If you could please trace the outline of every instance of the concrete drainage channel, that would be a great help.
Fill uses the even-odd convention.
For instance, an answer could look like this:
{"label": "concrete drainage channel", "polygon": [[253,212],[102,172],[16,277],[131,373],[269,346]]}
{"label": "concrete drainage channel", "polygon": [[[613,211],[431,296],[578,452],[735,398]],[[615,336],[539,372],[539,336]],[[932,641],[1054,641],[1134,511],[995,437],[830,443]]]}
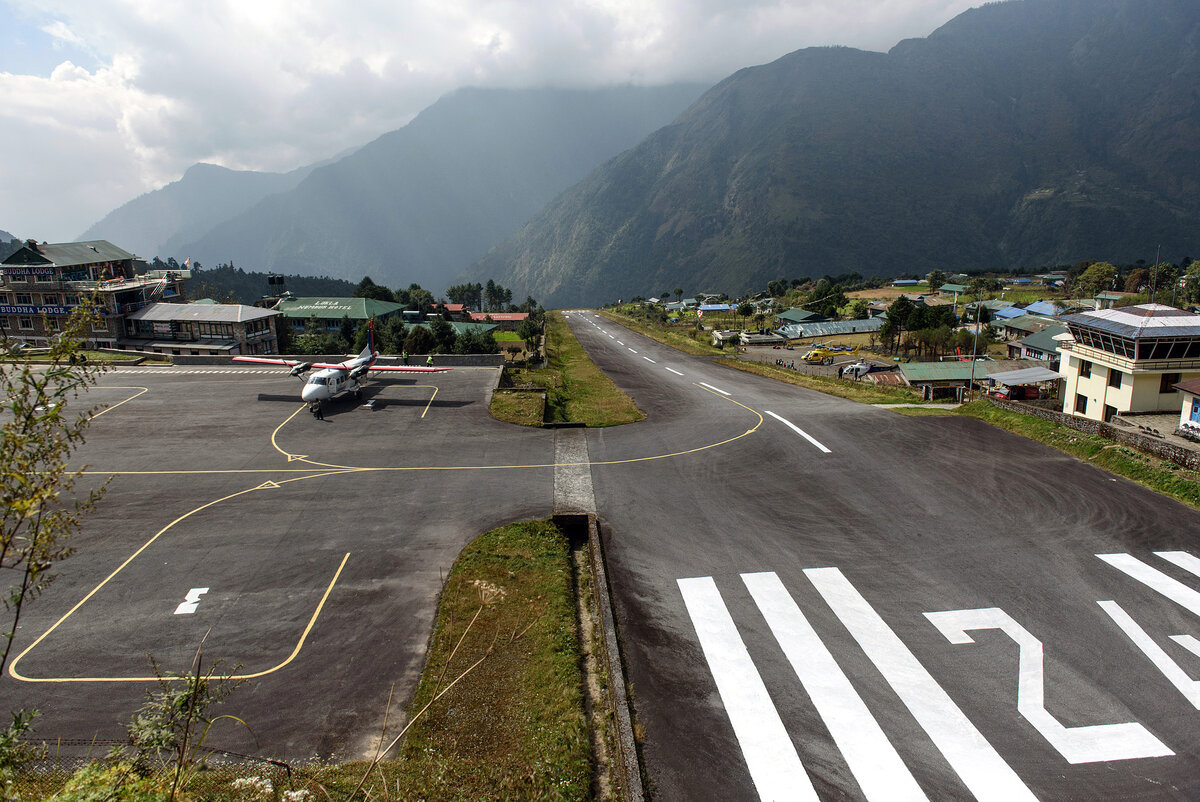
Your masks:
{"label": "concrete drainage channel", "polygon": [[645,797],[622,661],[595,509],[585,431],[582,427],[557,427],[555,434],[554,522],[567,536],[571,544],[581,647],[584,663],[586,700],[596,766],[593,783],[595,798],[641,802]]}

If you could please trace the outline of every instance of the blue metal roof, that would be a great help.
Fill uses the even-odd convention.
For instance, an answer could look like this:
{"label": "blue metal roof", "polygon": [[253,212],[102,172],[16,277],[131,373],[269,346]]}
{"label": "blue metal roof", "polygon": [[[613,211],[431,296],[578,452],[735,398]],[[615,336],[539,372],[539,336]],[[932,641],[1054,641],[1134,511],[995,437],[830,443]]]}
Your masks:
{"label": "blue metal roof", "polygon": [[1059,305],[1049,301],[1037,301],[1026,306],[1025,313],[1055,316],[1061,313],[1062,309]]}
{"label": "blue metal roof", "polygon": [[993,318],[1008,319],[1013,319],[1024,315],[1027,311],[1014,306],[1011,306],[993,311]]}

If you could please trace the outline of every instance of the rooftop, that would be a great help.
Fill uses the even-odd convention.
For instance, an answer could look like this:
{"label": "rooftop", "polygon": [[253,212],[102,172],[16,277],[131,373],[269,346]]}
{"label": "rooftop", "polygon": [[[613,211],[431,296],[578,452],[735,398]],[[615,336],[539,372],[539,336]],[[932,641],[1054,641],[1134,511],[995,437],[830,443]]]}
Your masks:
{"label": "rooftop", "polygon": [[340,319],[346,316],[353,320],[363,320],[373,317],[381,317],[393,314],[404,308],[402,304],[365,298],[343,297],[293,297],[281,299],[275,308],[286,317],[297,318]]}
{"label": "rooftop", "polygon": [[81,242],[28,244],[4,260],[3,264],[22,264],[41,263],[64,267],[128,260],[135,258],[132,254],[104,240]]}
{"label": "rooftop", "polygon": [[182,304],[168,303],[153,303],[127,316],[131,320],[160,321],[232,322],[245,322],[278,315],[279,311],[237,304],[201,303]]}
{"label": "rooftop", "polygon": [[1147,337],[1200,337],[1200,316],[1172,307],[1160,304],[1144,304],[1135,306],[1090,311],[1065,317],[1062,321],[1071,326],[1086,327],[1122,337],[1137,339]]}

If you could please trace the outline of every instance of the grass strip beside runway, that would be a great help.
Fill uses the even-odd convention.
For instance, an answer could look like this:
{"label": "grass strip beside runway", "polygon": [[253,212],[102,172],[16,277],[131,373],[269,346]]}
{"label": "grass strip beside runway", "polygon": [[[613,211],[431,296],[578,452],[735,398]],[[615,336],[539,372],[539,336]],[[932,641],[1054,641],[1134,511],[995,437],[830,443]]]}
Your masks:
{"label": "grass strip beside runway", "polygon": [[[408,714],[416,719],[397,748],[398,754],[371,771],[355,798],[464,800],[525,798],[590,799],[591,754],[585,714],[569,544],[564,534],[548,521],[513,524],[481,535],[459,555],[443,590],[426,668]],[[351,763],[314,778],[335,799],[346,798],[367,771],[368,763]],[[383,740],[390,743],[401,727],[391,724]]]}
{"label": "grass strip beside runway", "polygon": [[[629,396],[620,390],[590,359],[558,311],[546,317],[546,367],[537,369],[508,369],[511,382],[518,387],[529,385],[540,392],[526,394],[524,401],[518,393],[497,392],[493,395],[492,414],[501,420],[528,425],[571,422],[582,423],[589,427],[605,427],[638,421],[645,417]],[[545,392],[544,420],[534,420],[542,403],[540,390]]]}

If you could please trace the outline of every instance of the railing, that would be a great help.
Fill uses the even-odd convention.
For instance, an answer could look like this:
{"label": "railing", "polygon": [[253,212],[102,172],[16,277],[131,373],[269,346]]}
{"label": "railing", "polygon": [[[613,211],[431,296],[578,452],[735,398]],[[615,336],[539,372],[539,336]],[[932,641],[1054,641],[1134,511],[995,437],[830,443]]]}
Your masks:
{"label": "railing", "polygon": [[1195,370],[1200,369],[1200,359],[1175,359],[1135,360],[1078,343],[1069,343],[1061,346],[1062,350],[1094,362],[1116,366],[1129,373]]}

